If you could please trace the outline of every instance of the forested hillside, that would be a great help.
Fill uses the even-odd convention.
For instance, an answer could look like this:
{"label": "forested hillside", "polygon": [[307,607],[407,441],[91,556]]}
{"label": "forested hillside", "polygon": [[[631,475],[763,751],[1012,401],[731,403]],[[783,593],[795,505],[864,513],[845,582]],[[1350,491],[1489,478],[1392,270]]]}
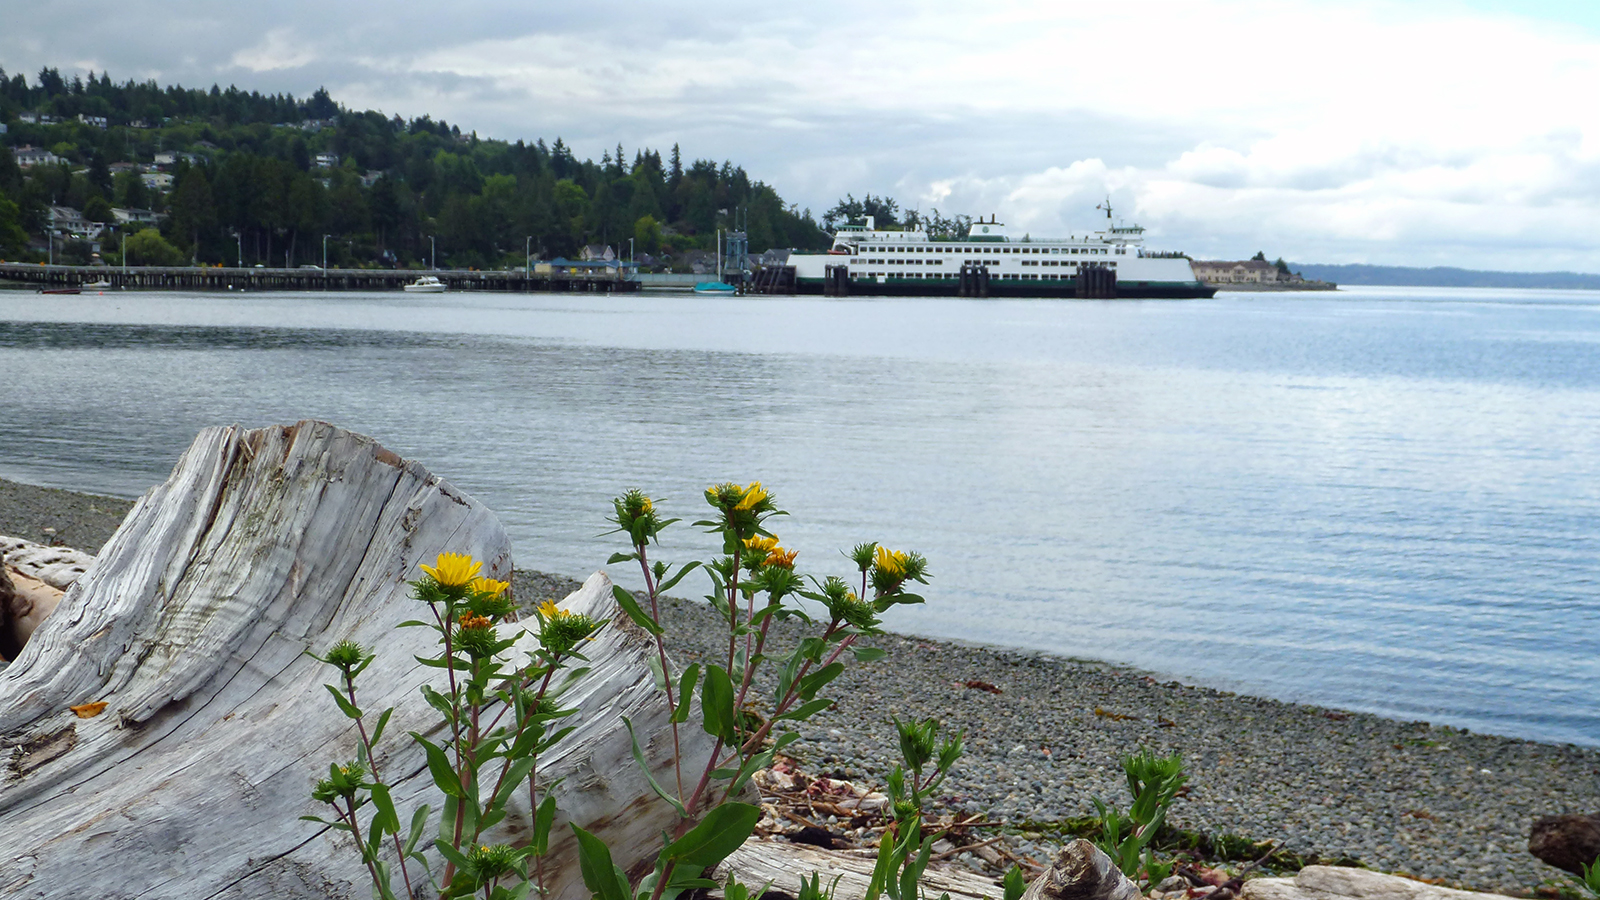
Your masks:
{"label": "forested hillside", "polygon": [[[106,74],[66,79],[49,67],[32,80],[0,71],[0,114],[7,151],[28,146],[60,158],[19,169],[12,152],[0,153],[0,258],[43,258],[52,206],[74,209],[89,223],[116,223],[113,209],[154,210],[164,247],[145,236],[139,253],[185,261],[281,265],[320,263],[325,234],[330,265],[402,265],[428,262],[432,236],[440,265],[481,268],[523,264],[525,249],[537,257],[573,256],[585,244],[609,244],[625,257],[630,237],[638,254],[670,254],[713,246],[717,227],[728,227],[736,210],[755,253],[773,247],[820,248],[828,241],[809,211],[787,206],[775,191],[730,162],[680,159],[680,151],[617,147],[596,161],[579,158],[559,139],[529,143],[484,139],[427,116],[411,119],[343,108],[322,89],[305,99],[214,87],[208,90],[132,82],[116,83]],[[87,256],[87,243],[68,239],[56,244],[57,257]],[[124,233],[150,226],[122,223]]]}

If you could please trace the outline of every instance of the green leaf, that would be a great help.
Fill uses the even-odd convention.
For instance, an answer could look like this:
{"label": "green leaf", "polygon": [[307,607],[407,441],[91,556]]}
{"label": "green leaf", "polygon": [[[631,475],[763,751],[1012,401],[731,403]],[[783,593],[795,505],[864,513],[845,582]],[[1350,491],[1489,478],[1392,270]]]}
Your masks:
{"label": "green leaf", "polygon": [[1027,888],[1027,883],[1022,871],[1019,866],[1014,865],[1007,871],[1003,881],[1003,900],[1020,900]]}
{"label": "green leaf", "polygon": [[371,745],[376,746],[380,740],[384,730],[394,710],[394,707],[390,707],[381,714],[375,727],[370,740]]}
{"label": "green leaf", "polygon": [[549,838],[556,811],[555,797],[551,796],[546,796],[539,806],[535,816],[532,846],[534,855],[543,856],[548,852]]}
{"label": "green leaf", "polygon": [[691,664],[681,673],[677,698],[678,705],[672,717],[673,723],[681,723],[687,721],[692,706],[691,699],[694,686],[698,683],[700,671],[700,664],[696,662]]}
{"label": "green leaf", "polygon": [[624,553],[618,552],[612,554],[608,559],[606,564],[610,565],[638,559],[637,553]]}
{"label": "green leaf", "polygon": [[869,662],[884,658],[888,655],[886,651],[875,647],[852,647],[852,652],[858,662]]}
{"label": "green leaf", "polygon": [[736,739],[736,725],[733,688],[728,672],[720,666],[710,665],[706,667],[701,698],[704,730],[711,735],[722,738],[727,743],[734,743]]}
{"label": "green leaf", "polygon": [[805,700],[811,700],[821,688],[839,676],[844,670],[844,664],[837,661],[800,679],[797,689],[799,696]]}
{"label": "green leaf", "polygon": [[[517,759],[510,766],[501,784],[499,791],[490,799],[490,809],[501,809],[512,793],[528,776],[536,764],[536,757],[530,756]],[[490,823],[485,822],[484,827],[490,827]]]}
{"label": "green leaf", "polygon": [[464,794],[459,777],[450,764],[446,752],[440,747],[430,742],[417,733],[412,732],[411,736],[425,748],[429,769],[435,783],[443,793],[451,797],[460,798]]}
{"label": "green leaf", "polygon": [[804,720],[816,714],[833,706],[835,701],[827,698],[816,698],[796,708],[775,717],[775,720]]}
{"label": "green leaf", "polygon": [[651,789],[660,797],[671,805],[678,813],[680,817],[687,817],[688,813],[680,800],[670,794],[658,783],[650,769],[641,749],[633,724],[627,716],[623,716],[622,720],[629,731],[633,756],[640,771],[644,774]]}
{"label": "green leaf", "polygon": [[748,839],[761,815],[760,808],[749,804],[728,802],[711,810],[701,823],[662,851],[663,858],[677,858],[681,864],[698,868],[708,868],[718,865]]}
{"label": "green leaf", "polygon": [[579,844],[580,868],[585,886],[600,900],[630,900],[629,887],[625,878],[619,878],[608,847],[601,839],[579,827],[575,822],[570,824]]}
{"label": "green leaf", "polygon": [[664,631],[661,625],[641,608],[630,592],[618,585],[613,585],[613,596],[636,625],[654,635],[660,635]]}
{"label": "green leaf", "polygon": [[374,831],[389,834],[398,834],[400,825],[398,817],[388,787],[381,783],[374,783],[370,789],[372,801],[377,808],[377,812],[372,820],[371,827]]}
{"label": "green leaf", "polygon": [[404,854],[409,855],[413,852],[425,828],[430,807],[424,803],[413,814],[408,837],[404,845]]}
{"label": "green leaf", "polygon": [[657,586],[658,593],[664,592],[669,590],[681,581],[683,577],[702,564],[698,561],[692,561],[686,565],[675,574]]}
{"label": "green leaf", "polygon": [[357,719],[361,718],[362,714],[361,710],[344,697],[333,685],[324,684],[324,686],[334,698],[342,712],[350,719]]}

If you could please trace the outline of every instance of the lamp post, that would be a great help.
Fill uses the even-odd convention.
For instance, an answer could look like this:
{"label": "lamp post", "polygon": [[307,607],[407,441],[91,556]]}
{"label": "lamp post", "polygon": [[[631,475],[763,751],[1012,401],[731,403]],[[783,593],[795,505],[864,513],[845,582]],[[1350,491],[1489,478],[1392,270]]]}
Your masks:
{"label": "lamp post", "polygon": [[327,262],[327,240],[330,235],[324,234],[322,237],[322,266],[324,274],[324,279],[326,278]]}
{"label": "lamp post", "polygon": [[531,277],[531,236],[527,236],[525,243],[525,278]]}
{"label": "lamp post", "polygon": [[232,234],[235,237],[238,248],[238,267],[242,269],[243,268],[242,259],[242,236],[240,232],[236,231]]}
{"label": "lamp post", "polygon": [[122,268],[124,277],[124,287],[126,283],[127,267],[126,242],[126,230],[120,230],[119,235],[121,242]]}
{"label": "lamp post", "polygon": [[429,235],[430,245],[430,271],[437,271],[436,263],[435,244],[434,235]]}

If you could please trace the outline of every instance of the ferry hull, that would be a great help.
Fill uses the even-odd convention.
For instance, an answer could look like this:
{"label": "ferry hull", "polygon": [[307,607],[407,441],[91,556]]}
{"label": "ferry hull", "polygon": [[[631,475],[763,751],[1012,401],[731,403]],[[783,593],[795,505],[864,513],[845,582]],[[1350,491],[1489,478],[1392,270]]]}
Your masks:
{"label": "ferry hull", "polygon": [[[961,296],[958,279],[852,279],[848,283],[848,296],[916,296],[920,297]],[[1206,299],[1214,297],[1218,289],[1198,282],[1164,282],[1118,281],[1115,285],[1115,299]],[[987,298],[1079,299],[1076,278],[1033,281],[991,280],[987,287]],[[825,294],[823,278],[796,278],[796,292],[800,294]]]}

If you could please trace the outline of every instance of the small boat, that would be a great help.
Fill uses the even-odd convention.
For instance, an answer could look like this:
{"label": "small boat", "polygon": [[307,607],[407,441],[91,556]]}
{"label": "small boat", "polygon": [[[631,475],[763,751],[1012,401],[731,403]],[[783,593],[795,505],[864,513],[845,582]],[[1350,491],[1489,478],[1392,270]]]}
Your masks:
{"label": "small boat", "polygon": [[415,282],[403,286],[403,290],[408,292],[431,293],[445,292],[448,287],[436,277],[429,275],[419,277]]}
{"label": "small boat", "polygon": [[693,289],[693,293],[702,294],[724,294],[731,295],[736,293],[736,287],[721,281],[698,283]]}
{"label": "small boat", "polygon": [[46,288],[38,290],[40,294],[53,295],[77,295],[81,293],[81,288],[77,287],[64,287],[62,288]]}
{"label": "small boat", "polygon": [[102,278],[93,282],[84,283],[81,287],[84,289],[107,289],[113,286],[108,280]]}

